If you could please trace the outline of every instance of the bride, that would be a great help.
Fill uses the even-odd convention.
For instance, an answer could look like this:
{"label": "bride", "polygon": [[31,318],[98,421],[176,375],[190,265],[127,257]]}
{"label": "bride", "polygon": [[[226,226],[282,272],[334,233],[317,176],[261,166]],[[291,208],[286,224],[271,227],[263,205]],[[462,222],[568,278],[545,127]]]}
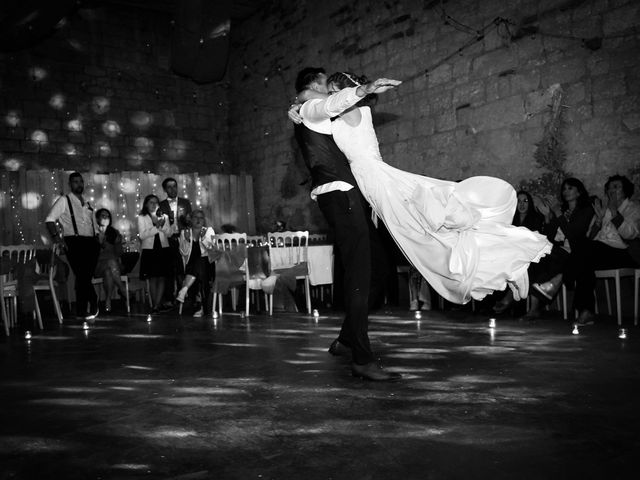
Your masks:
{"label": "bride", "polygon": [[[347,158],[359,188],[377,216],[384,222],[388,230],[406,257],[440,295],[451,302],[463,304],[472,299],[479,300],[497,290],[504,290],[508,284],[517,299],[526,297],[528,292],[527,268],[531,262],[538,262],[541,257],[550,252],[551,245],[544,236],[523,227],[516,227],[511,224],[517,201],[516,193],[511,185],[501,179],[485,176],[472,177],[460,182],[444,181],[400,170],[383,162],[380,152],[369,107],[356,105],[345,111],[331,123],[334,141]],[[367,79],[339,71],[327,79],[329,94],[348,88],[366,86]],[[314,90],[306,90],[298,94],[298,100],[303,103],[312,99],[326,99],[327,95]],[[387,81],[390,86],[400,85],[400,81]],[[290,111],[290,117],[295,121],[301,118]]]}

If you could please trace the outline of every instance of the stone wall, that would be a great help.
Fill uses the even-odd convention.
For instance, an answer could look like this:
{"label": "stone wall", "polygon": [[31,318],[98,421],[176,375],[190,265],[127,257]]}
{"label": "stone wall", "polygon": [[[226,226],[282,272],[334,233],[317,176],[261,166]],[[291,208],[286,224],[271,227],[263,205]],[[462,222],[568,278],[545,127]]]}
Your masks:
{"label": "stone wall", "polygon": [[[375,121],[383,156],[388,163],[413,172],[453,180],[476,175],[497,175],[516,185],[526,180],[539,194],[555,197],[559,177],[572,174],[583,180],[590,192],[601,195],[605,177],[616,172],[631,175],[640,187],[639,155],[640,139],[640,51],[639,47],[640,4],[632,0],[523,0],[508,2],[477,0],[422,1],[412,0],[362,1],[336,0],[327,2],[280,1],[232,30],[233,54],[229,72],[231,103],[229,112],[230,150],[235,170],[254,175],[258,223],[267,230],[277,218],[288,220],[290,228],[324,229],[320,213],[308,198],[308,185],[299,185],[307,178],[286,117],[286,108],[295,95],[293,87],[296,72],[304,66],[324,66],[330,71],[344,70],[367,74],[371,79],[383,75],[407,81],[396,92],[381,95],[375,110]],[[551,116],[549,106],[554,92],[561,93],[562,124],[560,145],[567,157],[563,164],[548,166],[537,164],[533,156]],[[489,26],[480,42],[464,26],[477,30]],[[497,16],[510,21],[491,26]]]}
{"label": "stone wall", "polygon": [[5,169],[48,169],[57,168],[110,172],[122,170],[141,170],[159,173],[180,172],[222,173],[231,171],[227,156],[227,91],[219,84],[199,86],[190,80],[176,76],[169,69],[172,16],[161,12],[120,8],[114,9],[82,9],[68,19],[47,39],[31,49],[0,55],[1,92],[0,101],[0,162]]}

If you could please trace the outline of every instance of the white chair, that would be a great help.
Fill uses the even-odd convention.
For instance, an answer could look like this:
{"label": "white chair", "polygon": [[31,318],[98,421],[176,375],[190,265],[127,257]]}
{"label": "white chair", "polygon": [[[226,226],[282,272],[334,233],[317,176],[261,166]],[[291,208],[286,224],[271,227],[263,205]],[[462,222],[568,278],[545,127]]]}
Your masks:
{"label": "white chair", "polygon": [[[0,308],[0,314],[2,318],[5,329],[5,333],[9,336],[10,327],[17,325],[18,306],[17,303],[17,281],[10,272],[0,276],[0,288],[2,308]],[[0,246],[0,256],[5,258],[12,262],[25,264],[35,257],[36,250],[34,245],[24,245]],[[39,325],[42,329],[41,321]]]}
{"label": "white chair", "polygon": [[41,329],[42,327],[42,321],[40,308],[38,299],[37,292],[42,291],[49,291],[51,295],[56,315],[60,324],[63,324],[63,317],[56,291],[58,284],[55,280],[56,273],[58,266],[58,259],[60,248],[58,244],[52,244],[50,259],[48,263],[44,263],[40,265],[40,274],[47,274],[47,279],[38,281],[33,285],[33,289],[35,300],[35,312]]}
{"label": "white chair", "polygon": [[326,244],[328,240],[328,235],[326,234],[309,234],[308,236],[309,244]]}
{"label": "white chair", "polygon": [[[214,237],[214,242],[218,250],[228,250],[226,251],[236,250],[241,245],[247,245],[247,237],[246,233],[222,233],[224,234],[219,234]],[[222,313],[222,296],[217,291],[217,278],[213,285],[212,302],[212,312],[216,312],[216,305],[220,314]],[[231,287],[232,307],[235,312],[237,307],[238,287]],[[247,290],[247,304],[248,302],[248,288]],[[244,265],[246,266],[246,255]]]}
{"label": "white chair", "polygon": [[[274,259],[276,256],[281,257],[284,262],[283,267],[290,267],[305,263],[307,269],[305,274],[296,276],[296,280],[300,279],[304,280],[306,305],[308,314],[311,314],[311,308],[310,285],[308,269],[308,251],[309,235],[308,231],[287,231],[283,232],[269,232],[267,236],[272,262],[272,268],[274,268]],[[281,250],[286,248],[288,251]]]}
{"label": "white chair", "polygon": [[[124,283],[125,287],[126,299],[126,304],[127,314],[131,313],[130,312],[129,286],[129,280],[128,275],[121,275],[120,280]],[[100,293],[104,290],[98,287],[104,284],[103,278],[97,277],[92,277],[92,284],[94,287],[99,300],[101,300],[102,294]]]}
{"label": "white chair", "polygon": [[[596,279],[603,279],[605,283],[605,290],[608,310],[608,314],[612,316],[611,300],[608,280],[610,279],[614,280],[615,293],[616,297],[616,312],[618,325],[622,325],[622,310],[621,293],[620,280],[624,277],[635,277],[636,279],[634,283],[634,295],[637,291],[637,282],[636,269],[632,268],[620,268],[618,269],[595,270],[595,275]],[[637,294],[634,304],[634,323],[637,324]],[[597,313],[597,296],[595,303]]]}
{"label": "white chair", "polygon": [[266,240],[264,236],[260,235],[247,235],[246,240],[248,245],[250,244],[254,246],[258,246],[265,242]]}

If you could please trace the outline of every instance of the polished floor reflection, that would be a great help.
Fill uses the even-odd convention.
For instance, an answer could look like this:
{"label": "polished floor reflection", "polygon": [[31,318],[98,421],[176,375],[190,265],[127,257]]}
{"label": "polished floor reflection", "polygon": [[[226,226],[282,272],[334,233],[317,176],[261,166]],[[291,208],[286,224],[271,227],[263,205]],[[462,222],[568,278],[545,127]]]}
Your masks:
{"label": "polished floor reflection", "polygon": [[84,331],[81,322],[68,321],[60,329],[51,321],[28,342],[17,335],[0,340],[0,425],[0,479],[19,478],[290,479],[620,478],[640,451],[640,329],[629,327],[626,339],[620,339],[615,324],[582,327],[576,336],[565,322],[550,319],[534,325],[501,318],[492,329],[486,317],[458,312],[424,312],[420,320],[401,310],[372,314],[370,331],[374,348],[389,368],[404,375],[400,383],[371,383],[350,377],[349,361],[329,356],[326,349],[339,330],[340,316],[320,312],[320,318],[291,314],[243,317],[227,313],[219,319],[159,316],[102,317]]}

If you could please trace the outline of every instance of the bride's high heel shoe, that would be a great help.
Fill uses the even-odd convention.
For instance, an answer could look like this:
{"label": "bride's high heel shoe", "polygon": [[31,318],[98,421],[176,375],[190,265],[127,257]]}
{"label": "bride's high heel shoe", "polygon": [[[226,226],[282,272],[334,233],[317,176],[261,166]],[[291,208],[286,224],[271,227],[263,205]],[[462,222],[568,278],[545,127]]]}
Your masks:
{"label": "bride's high heel shoe", "polygon": [[525,270],[524,274],[519,277],[513,281],[509,281],[508,284],[510,288],[513,293],[513,297],[515,301],[519,301],[523,299],[527,298],[529,289],[529,281],[528,274]]}

